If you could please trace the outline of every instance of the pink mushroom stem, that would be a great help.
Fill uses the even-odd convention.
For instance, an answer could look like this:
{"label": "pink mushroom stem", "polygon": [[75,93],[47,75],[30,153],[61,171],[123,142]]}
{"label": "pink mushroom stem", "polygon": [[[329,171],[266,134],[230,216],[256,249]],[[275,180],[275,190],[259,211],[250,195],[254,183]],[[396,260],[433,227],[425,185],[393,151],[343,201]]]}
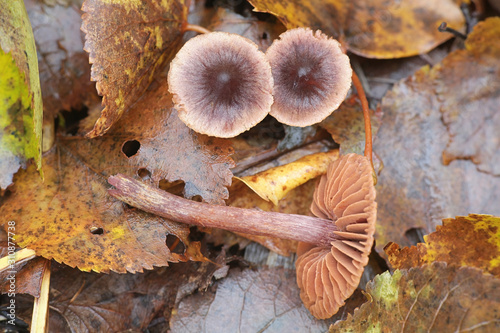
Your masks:
{"label": "pink mushroom stem", "polygon": [[331,246],[331,242],[340,238],[333,233],[339,230],[331,220],[300,215],[269,212],[225,206],[214,205],[187,200],[162,190],[152,187],[125,175],[109,176],[108,182],[116,188],[108,190],[110,195],[134,207],[178,222],[200,226],[218,228],[236,232],[295,240],[327,247]]}

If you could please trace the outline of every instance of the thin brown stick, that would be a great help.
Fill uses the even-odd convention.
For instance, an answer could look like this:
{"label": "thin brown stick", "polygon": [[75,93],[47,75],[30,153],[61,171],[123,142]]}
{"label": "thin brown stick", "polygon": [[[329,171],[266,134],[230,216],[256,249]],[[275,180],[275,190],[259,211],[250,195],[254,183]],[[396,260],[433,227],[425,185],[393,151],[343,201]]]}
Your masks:
{"label": "thin brown stick", "polygon": [[127,176],[118,174],[119,175],[109,177],[108,182],[116,188],[108,190],[110,195],[137,208],[178,222],[200,226],[218,228],[236,232],[295,240],[315,244],[321,246],[330,246],[331,241],[340,238],[333,233],[339,230],[331,220],[299,215],[260,211],[256,210],[214,205],[188,200],[156,188],[154,188]]}
{"label": "thin brown stick", "polygon": [[365,127],[365,150],[364,154],[370,161],[373,167],[372,152],[372,138],[371,123],[369,111],[369,107],[365,92],[357,74],[353,71],[352,77],[353,83],[356,89],[362,105]]}
{"label": "thin brown stick", "polygon": [[208,33],[212,32],[211,31],[203,27],[196,25],[190,24],[186,24],[184,27],[184,31],[194,31],[203,34]]}

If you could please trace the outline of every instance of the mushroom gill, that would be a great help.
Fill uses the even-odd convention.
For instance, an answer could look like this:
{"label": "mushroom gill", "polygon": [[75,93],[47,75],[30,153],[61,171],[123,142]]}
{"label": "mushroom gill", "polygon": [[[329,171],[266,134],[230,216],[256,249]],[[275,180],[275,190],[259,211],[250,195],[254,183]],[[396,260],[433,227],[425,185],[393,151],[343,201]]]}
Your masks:
{"label": "mushroom gill", "polygon": [[297,251],[296,274],[301,298],[304,304],[316,318],[323,319],[328,318],[335,314],[349,296],[354,292],[358,285],[372,247],[376,218],[376,205],[375,198],[376,194],[373,180],[371,163],[366,157],[355,154],[348,154],[333,162],[317,184],[311,210],[316,217],[331,219],[340,230],[333,233],[343,239],[331,241],[331,248],[321,247],[306,243],[300,243]]}
{"label": "mushroom gill", "polygon": [[224,32],[213,32],[193,37],[183,46],[171,63],[168,78],[169,90],[173,95],[173,100],[179,112],[179,118],[189,127],[199,133],[220,137],[233,137],[256,125],[269,113],[273,99],[272,95],[273,81],[270,66],[264,54],[259,50],[256,44],[241,36]]}

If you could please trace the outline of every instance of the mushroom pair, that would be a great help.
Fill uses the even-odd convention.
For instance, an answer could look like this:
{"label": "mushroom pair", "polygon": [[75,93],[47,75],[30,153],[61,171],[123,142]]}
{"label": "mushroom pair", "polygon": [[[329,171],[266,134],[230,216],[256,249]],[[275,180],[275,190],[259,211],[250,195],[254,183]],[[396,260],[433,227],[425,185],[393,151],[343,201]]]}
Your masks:
{"label": "mushroom pair", "polygon": [[317,184],[311,210],[317,217],[278,213],[207,204],[188,200],[147,185],[128,176],[118,175],[109,177],[109,183],[116,188],[108,190],[112,196],[142,210],[179,222],[201,226],[219,228],[236,232],[299,240],[298,257],[296,264],[297,281],[301,291],[300,295],[305,305],[316,318],[323,319],[328,318],[335,314],[357,287],[372,248],[376,216],[375,192],[371,164],[368,158],[357,154],[348,154],[331,163],[326,173]]}
{"label": "mushroom pair", "polygon": [[258,45],[241,36],[222,32],[214,32],[200,35],[189,40],[178,53],[171,63],[168,78],[169,90],[173,95],[173,100],[179,113],[179,118],[189,127],[197,132],[218,137],[233,137],[251,128],[264,119],[268,113],[284,124],[295,126],[307,126],[320,122],[335,110],[344,99],[350,87],[352,71],[347,57],[342,51],[338,42],[328,37],[319,31],[314,32],[307,28],[296,28],[281,34],[279,39],[274,41],[265,54],[258,50]]}

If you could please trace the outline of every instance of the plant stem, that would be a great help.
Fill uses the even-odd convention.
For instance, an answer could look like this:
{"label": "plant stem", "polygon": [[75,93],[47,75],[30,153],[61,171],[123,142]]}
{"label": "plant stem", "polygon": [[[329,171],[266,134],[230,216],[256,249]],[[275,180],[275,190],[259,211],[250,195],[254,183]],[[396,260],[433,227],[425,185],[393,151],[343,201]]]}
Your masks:
{"label": "plant stem", "polygon": [[363,112],[365,128],[365,150],[364,154],[370,161],[373,168],[372,151],[372,138],[371,123],[367,98],[360,80],[356,73],[353,70],[352,79],[353,83],[356,89],[361,102]]}
{"label": "plant stem", "polygon": [[341,238],[333,233],[339,230],[331,220],[299,215],[260,211],[256,210],[214,205],[188,200],[159,189],[152,187],[125,175],[109,176],[108,182],[116,188],[108,190],[110,195],[134,207],[178,222],[200,226],[218,228],[236,232],[295,240],[315,244],[319,246],[330,246],[331,241]]}
{"label": "plant stem", "polygon": [[201,26],[190,24],[186,24],[184,27],[184,31],[194,31],[203,34],[208,33],[212,32],[211,31]]}

